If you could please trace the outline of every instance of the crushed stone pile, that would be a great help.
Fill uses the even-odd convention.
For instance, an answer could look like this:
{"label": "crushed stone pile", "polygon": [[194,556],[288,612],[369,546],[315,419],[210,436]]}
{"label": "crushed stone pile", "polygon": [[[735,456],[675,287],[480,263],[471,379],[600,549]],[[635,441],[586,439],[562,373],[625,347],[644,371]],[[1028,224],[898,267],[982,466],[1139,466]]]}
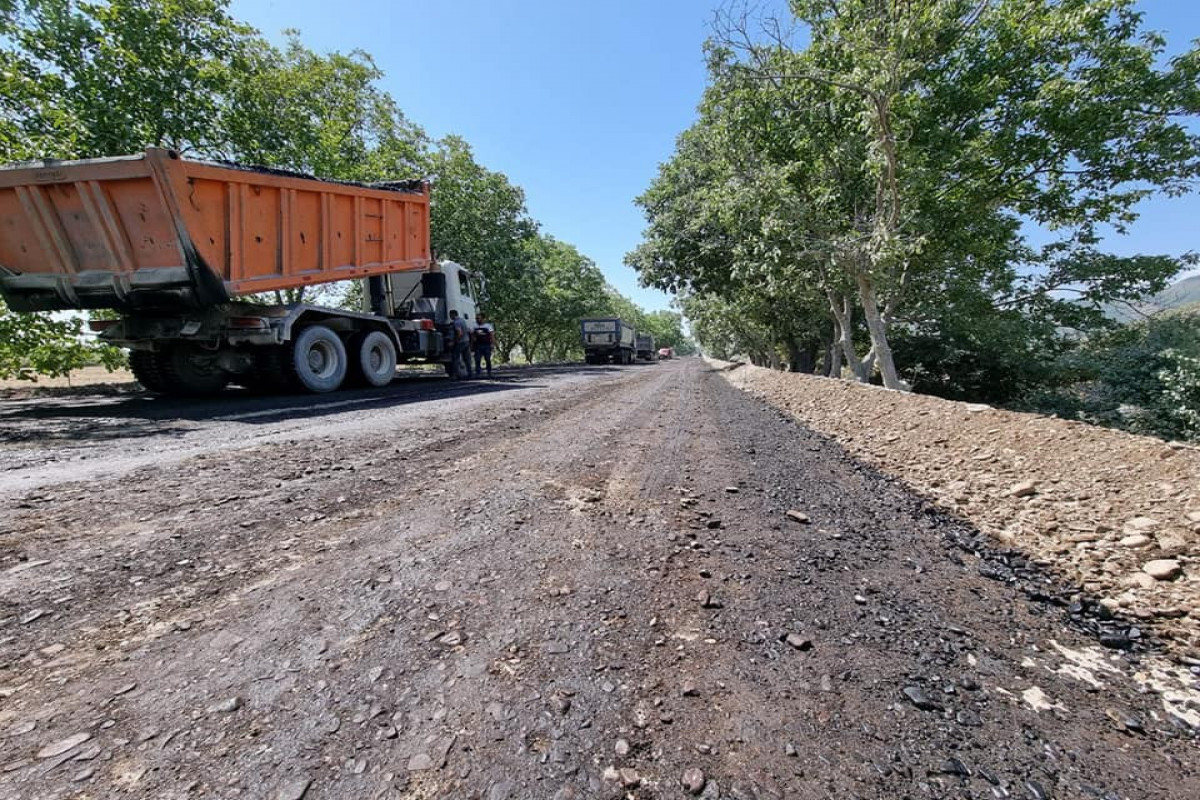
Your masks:
{"label": "crushed stone pile", "polygon": [[1177,654],[1188,660],[1200,658],[1200,448],[1035,414],[1019,413],[826,378],[712,361],[734,385],[787,412],[804,425],[835,440],[860,459],[963,518],[1004,545],[1021,551],[1118,614],[1149,622]]}

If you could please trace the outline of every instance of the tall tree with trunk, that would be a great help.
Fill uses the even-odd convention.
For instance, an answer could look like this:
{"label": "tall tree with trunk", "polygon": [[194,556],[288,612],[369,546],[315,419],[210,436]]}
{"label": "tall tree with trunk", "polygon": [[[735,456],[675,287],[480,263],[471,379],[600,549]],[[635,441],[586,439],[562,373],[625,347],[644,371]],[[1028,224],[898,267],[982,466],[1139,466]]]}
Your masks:
{"label": "tall tree with trunk", "polygon": [[[1097,225],[1124,225],[1134,216],[1133,205],[1150,191],[1186,192],[1200,169],[1200,140],[1180,122],[1196,112],[1199,57],[1194,49],[1161,67],[1163,40],[1143,33],[1132,0],[793,0],[789,24],[727,8],[710,51],[711,82],[698,120],[642,201],[650,221],[647,245],[631,258],[653,284],[675,269],[687,284],[703,292],[737,269],[719,263],[757,242],[760,270],[794,276],[824,295],[849,364],[861,380],[877,368],[886,387],[900,387],[889,335],[893,325],[922,306],[949,302],[948,289],[968,286],[959,273],[984,275],[1001,299],[1026,283],[1024,298],[1052,298],[1068,276],[1093,302],[1158,286],[1180,266],[1174,259],[1112,259],[1095,252]],[[1024,218],[1061,232],[1061,240],[1039,251],[1023,245],[1019,222]],[[870,350],[859,358],[854,337],[856,310],[866,323]],[[762,225],[736,219],[748,196],[757,198]],[[797,47],[788,29],[792,21],[808,42]],[[966,239],[964,229],[988,234],[979,240]],[[705,227],[685,217],[695,208]]]}

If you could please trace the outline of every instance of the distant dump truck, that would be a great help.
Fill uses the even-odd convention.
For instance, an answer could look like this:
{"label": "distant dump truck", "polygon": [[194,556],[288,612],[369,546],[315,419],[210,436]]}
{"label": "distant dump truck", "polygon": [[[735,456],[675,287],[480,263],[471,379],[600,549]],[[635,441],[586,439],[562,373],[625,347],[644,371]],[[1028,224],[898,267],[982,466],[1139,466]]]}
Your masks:
{"label": "distant dump truck", "polygon": [[636,343],[636,333],[634,328],[618,318],[594,318],[581,320],[582,341],[585,353],[585,361],[589,364],[630,364],[634,362]]}
{"label": "distant dump truck", "polygon": [[658,358],[655,346],[655,339],[653,335],[649,334],[637,333],[636,338],[636,358],[641,360],[650,361],[654,361]]}
{"label": "distant dump truck", "polygon": [[[0,167],[0,293],[13,310],[114,309],[120,317],[90,323],[104,341],[130,349],[131,370],[147,389],[166,394],[210,394],[233,382],[253,389],[332,392],[346,381],[382,387],[394,378],[397,362],[450,362],[451,309],[473,321],[481,282],[472,272],[452,262],[435,263],[430,256],[429,185],[421,181],[372,185],[326,181],[282,171],[184,159],[172,151],[154,148],[133,156]],[[300,303],[267,304],[251,301],[256,293],[291,290],[346,279],[364,280],[363,309],[351,310]]]}

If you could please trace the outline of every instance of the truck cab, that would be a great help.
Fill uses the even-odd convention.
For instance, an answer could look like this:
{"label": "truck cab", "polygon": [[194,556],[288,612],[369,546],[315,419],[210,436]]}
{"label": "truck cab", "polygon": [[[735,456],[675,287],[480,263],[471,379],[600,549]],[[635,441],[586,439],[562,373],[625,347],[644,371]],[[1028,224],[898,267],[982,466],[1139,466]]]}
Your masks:
{"label": "truck cab", "polygon": [[450,310],[457,311],[459,316],[474,325],[485,289],[484,277],[452,261],[434,262],[427,270],[418,272],[400,272],[366,280],[363,295],[364,311],[391,319],[400,343],[398,355],[400,361],[435,359],[446,352],[445,342],[450,339]]}
{"label": "truck cab", "polygon": [[432,319],[437,324],[449,323],[449,311],[454,310],[462,317],[472,321],[476,318],[483,289],[483,277],[452,261],[435,262],[427,271],[394,273],[383,277],[381,281],[384,285],[384,309],[375,306],[370,285],[364,294],[365,310],[400,319]]}

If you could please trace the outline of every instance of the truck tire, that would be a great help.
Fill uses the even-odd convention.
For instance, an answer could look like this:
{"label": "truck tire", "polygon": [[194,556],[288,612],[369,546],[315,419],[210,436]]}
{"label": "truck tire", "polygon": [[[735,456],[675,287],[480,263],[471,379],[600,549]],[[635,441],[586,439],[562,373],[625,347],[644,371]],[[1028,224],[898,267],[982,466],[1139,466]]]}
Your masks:
{"label": "truck tire", "polygon": [[290,369],[292,355],[290,347],[280,345],[259,347],[255,355],[255,369],[260,379],[263,391],[284,393],[299,390],[299,385]]}
{"label": "truck tire", "polygon": [[355,384],[376,387],[387,386],[395,377],[397,361],[396,348],[391,338],[381,331],[362,332],[351,339],[347,348],[350,360],[348,375]]}
{"label": "truck tire", "polygon": [[303,329],[292,342],[289,370],[303,389],[315,393],[326,393],[338,389],[345,379],[348,368],[346,349],[340,338],[334,331],[324,325],[312,325]]}
{"label": "truck tire", "polygon": [[153,351],[137,350],[132,350],[129,355],[130,368],[136,379],[147,391],[157,394],[165,394],[167,390],[166,378],[164,377],[158,353]]}
{"label": "truck tire", "polygon": [[233,381],[255,394],[271,394],[285,391],[294,388],[288,376],[284,364],[285,348],[277,346],[255,346],[252,351],[253,363],[250,369],[234,376]]}
{"label": "truck tire", "polygon": [[226,387],[231,377],[216,364],[214,354],[194,344],[187,342],[177,342],[158,355],[158,362],[163,378],[163,393],[179,396],[205,396],[218,393]]}

